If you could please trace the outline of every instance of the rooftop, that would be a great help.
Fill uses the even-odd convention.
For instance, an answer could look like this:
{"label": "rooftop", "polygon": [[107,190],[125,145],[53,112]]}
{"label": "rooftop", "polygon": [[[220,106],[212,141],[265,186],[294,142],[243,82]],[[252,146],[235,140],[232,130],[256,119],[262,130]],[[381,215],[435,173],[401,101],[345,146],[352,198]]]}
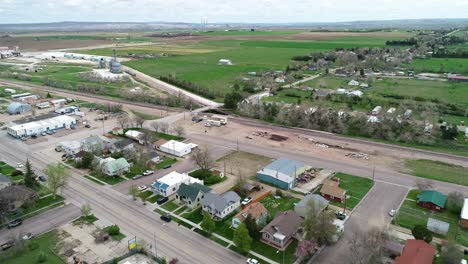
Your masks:
{"label": "rooftop", "polygon": [[326,194],[331,196],[341,198],[345,195],[346,191],[339,187],[339,183],[335,181],[329,180],[325,180],[320,191],[322,194]]}
{"label": "rooftop", "polygon": [[264,174],[268,174],[276,177],[281,180],[285,182],[290,182],[294,180],[294,178],[308,168],[304,163],[298,161],[281,158],[274,161],[259,171],[257,173]]}
{"label": "rooftop", "polygon": [[189,144],[185,144],[185,143],[173,140],[171,140],[167,142],[160,146],[160,148],[166,148],[171,150],[180,151],[190,146]]}
{"label": "rooftop", "polygon": [[303,220],[298,214],[291,210],[284,212],[279,212],[273,220],[261,230],[261,233],[266,232],[272,235],[278,233],[287,237],[293,235],[298,229],[302,225]]}
{"label": "rooftop", "polygon": [[466,198],[464,199],[464,203],[461,213],[461,219],[463,219],[468,220],[468,198]]}
{"label": "rooftop", "polygon": [[394,264],[432,264],[434,256],[436,252],[435,248],[422,240],[408,239],[404,248],[402,255],[395,259]]}
{"label": "rooftop", "polygon": [[446,202],[447,196],[443,194],[433,190],[427,190],[429,191],[424,191],[420,194],[417,197],[418,202],[430,202],[436,205],[441,208],[444,208]]}
{"label": "rooftop", "polygon": [[62,115],[43,120],[26,123],[10,127],[10,129],[15,130],[19,130],[23,129],[30,130],[40,127],[45,127],[50,126],[53,124],[67,122],[76,122],[76,119],[72,117],[65,115]]}

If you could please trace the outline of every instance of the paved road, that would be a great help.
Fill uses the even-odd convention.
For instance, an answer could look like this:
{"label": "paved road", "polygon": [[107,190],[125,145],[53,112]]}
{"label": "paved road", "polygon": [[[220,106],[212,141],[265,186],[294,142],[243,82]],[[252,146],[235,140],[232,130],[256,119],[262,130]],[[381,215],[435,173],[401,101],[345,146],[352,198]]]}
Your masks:
{"label": "paved road", "polygon": [[72,204],[67,204],[67,205],[49,210],[39,215],[26,219],[21,226],[10,229],[5,228],[0,230],[0,245],[6,242],[10,239],[14,237],[22,236],[27,233],[31,232],[35,236],[42,234],[68,223],[77,218],[81,216],[81,212],[79,208]]}

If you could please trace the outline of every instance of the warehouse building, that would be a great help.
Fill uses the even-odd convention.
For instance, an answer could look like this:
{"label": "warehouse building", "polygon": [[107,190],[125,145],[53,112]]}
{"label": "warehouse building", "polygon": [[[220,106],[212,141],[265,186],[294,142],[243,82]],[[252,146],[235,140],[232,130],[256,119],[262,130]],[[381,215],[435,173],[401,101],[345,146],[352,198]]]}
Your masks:
{"label": "warehouse building", "polygon": [[31,110],[31,106],[27,104],[16,102],[12,102],[7,108],[7,112],[12,115],[13,114],[20,114],[24,113],[32,111]]}
{"label": "warehouse building", "polygon": [[65,128],[69,128],[76,125],[77,122],[75,118],[68,116],[57,116],[51,118],[32,122],[16,125],[7,128],[7,133],[16,138],[27,137],[51,130]]}
{"label": "warehouse building", "polygon": [[296,182],[296,177],[306,170],[310,167],[298,161],[281,158],[276,160],[257,172],[256,177],[259,180],[267,183],[272,184],[278,187],[286,190],[291,189],[295,186]]}
{"label": "warehouse building", "polygon": [[164,144],[159,147],[159,150],[166,153],[176,156],[181,157],[190,153],[193,146],[192,144],[186,144],[178,141],[172,140],[170,140]]}

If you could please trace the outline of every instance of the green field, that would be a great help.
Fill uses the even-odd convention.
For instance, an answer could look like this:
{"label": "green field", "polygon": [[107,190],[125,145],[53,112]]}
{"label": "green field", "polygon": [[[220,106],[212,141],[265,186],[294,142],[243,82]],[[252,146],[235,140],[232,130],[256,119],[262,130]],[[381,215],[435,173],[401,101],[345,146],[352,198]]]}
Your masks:
{"label": "green field", "polygon": [[406,160],[405,164],[412,174],[419,177],[431,179],[440,181],[447,182],[468,186],[468,168],[438,161],[427,160],[423,160]]}
{"label": "green field", "polygon": [[417,224],[425,226],[427,225],[427,221],[429,217],[443,221],[444,221],[450,224],[449,232],[446,237],[441,237],[448,239],[455,239],[456,241],[464,246],[468,246],[468,230],[458,227],[459,218],[459,214],[454,214],[446,210],[442,212],[433,212],[429,210],[419,207],[416,203],[415,199],[416,195],[421,191],[417,190],[411,190],[402,205],[398,211],[396,216],[393,221],[395,225],[396,224],[406,228],[411,229]]}
{"label": "green field", "polygon": [[[346,190],[347,199],[346,200],[346,208],[350,210],[354,209],[361,200],[373,186],[374,184],[371,179],[355,176],[343,173],[336,173],[335,177],[340,178],[340,188]],[[344,202],[343,204],[332,201],[329,203],[340,207],[344,206]]]}
{"label": "green field", "polygon": [[432,58],[430,59],[417,59],[413,60],[412,64],[408,65],[408,69],[411,69],[422,72],[449,72],[463,74],[468,74],[468,59],[454,58]]}
{"label": "green field", "polygon": [[197,35],[216,36],[273,36],[284,35],[295,34],[303,32],[303,30],[256,30],[252,32],[253,31],[247,30],[231,30],[227,31],[221,30],[217,30],[215,31],[204,31],[196,32]]}

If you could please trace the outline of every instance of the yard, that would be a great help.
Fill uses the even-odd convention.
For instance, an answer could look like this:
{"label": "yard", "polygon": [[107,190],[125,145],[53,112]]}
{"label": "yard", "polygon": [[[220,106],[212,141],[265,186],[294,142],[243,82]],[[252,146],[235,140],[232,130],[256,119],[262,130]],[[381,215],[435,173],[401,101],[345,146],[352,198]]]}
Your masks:
{"label": "yard", "polygon": [[186,219],[191,221],[197,224],[199,224],[203,219],[202,210],[201,208],[197,208],[191,212],[185,213],[180,216],[184,217]]}
{"label": "yard", "polygon": [[180,205],[176,204],[172,201],[167,201],[169,202],[164,203],[161,207],[171,212],[180,207]]}
{"label": "yard", "polygon": [[[374,182],[370,179],[351,175],[343,173],[336,173],[335,177],[340,178],[340,187],[346,191],[347,198],[346,203],[346,207],[351,210],[355,208],[355,207],[373,186]],[[342,206],[344,205],[334,202],[330,203],[338,206]]]}
{"label": "yard", "polygon": [[[419,207],[416,203],[416,196],[421,192],[418,190],[411,190],[408,194],[402,205],[398,211],[393,221],[397,225],[410,229],[412,229],[416,224],[420,224],[426,226],[429,217],[440,220],[446,222],[450,224],[449,232],[445,238],[450,239],[455,239],[459,243],[465,246],[468,246],[468,230],[463,228],[459,227],[458,223],[459,219],[459,214],[454,214],[446,210],[442,212],[433,212],[427,209]],[[441,237],[439,234],[435,236]]]}
{"label": "yard", "polygon": [[176,158],[167,157],[163,157],[163,158],[162,162],[159,163],[155,165],[155,168],[158,169],[163,169],[165,166],[174,164],[178,161],[177,160]]}
{"label": "yard", "polygon": [[270,195],[266,197],[260,202],[265,206],[265,207],[268,211],[271,217],[274,218],[275,216],[278,212],[282,212],[290,210],[294,210],[295,203],[299,202],[301,200],[300,199],[292,197],[288,197],[284,196],[277,199],[274,195]]}
{"label": "yard", "polygon": [[124,181],[126,180],[122,177],[116,176],[110,176],[104,175],[100,173],[93,172],[89,175],[99,180],[111,185],[117,184]]}
{"label": "yard", "polygon": [[64,264],[65,262],[52,251],[57,244],[58,240],[58,236],[56,231],[52,231],[38,237],[34,238],[27,244],[32,245],[32,244],[37,245],[37,248],[33,249],[36,246],[26,246],[24,250],[20,251],[16,254],[12,255],[13,251],[6,251],[0,255],[0,262],[4,264],[15,264],[34,263],[38,263],[39,255],[44,254],[46,259],[45,263],[50,264]]}
{"label": "yard", "polygon": [[14,214],[9,217],[11,218],[28,218],[41,213],[45,210],[46,210],[57,207],[63,205],[64,198],[59,195],[57,195],[54,200],[53,195],[50,195],[43,198],[38,199],[38,200],[33,203],[32,203],[25,205],[16,211],[15,212]]}
{"label": "yard", "polygon": [[417,160],[406,160],[405,164],[412,174],[419,177],[446,182],[458,184],[468,186],[468,178],[466,177],[468,174],[468,168],[438,161],[426,160],[421,159]]}

